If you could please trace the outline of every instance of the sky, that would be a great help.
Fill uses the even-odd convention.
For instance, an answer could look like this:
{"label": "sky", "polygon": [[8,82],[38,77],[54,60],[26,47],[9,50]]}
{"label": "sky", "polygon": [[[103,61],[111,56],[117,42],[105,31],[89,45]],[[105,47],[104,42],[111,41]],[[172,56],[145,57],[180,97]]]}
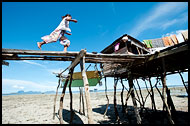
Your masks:
{"label": "sky", "polygon": [[[61,16],[67,14],[71,14],[72,18],[78,20],[78,23],[70,22],[70,26],[72,35],[67,37],[71,42],[71,44],[67,51],[80,51],[81,49],[85,49],[89,52],[100,52],[111,43],[124,34],[128,34],[139,40],[160,38],[164,36],[168,36],[171,34],[177,34],[180,32],[188,29],[188,2],[2,2],[2,48],[16,49],[39,50],[36,43],[40,41],[43,36],[48,35],[58,26],[61,21]],[[29,61],[26,60],[22,61],[9,61],[9,66],[2,65],[2,93],[9,93],[16,92],[20,90],[29,91],[55,91],[57,86],[58,79],[52,72],[59,72],[69,66],[71,62],[57,61]],[[58,42],[47,44],[42,46],[42,50],[47,51],[63,51],[63,46]],[[182,85],[179,75],[167,76],[167,85]],[[108,78],[108,89],[113,89],[113,78]],[[104,90],[104,80],[102,80],[103,86],[90,87],[90,89],[98,88]],[[81,67],[77,66],[74,72],[79,72]],[[183,73],[185,81],[187,81],[187,73]],[[88,70],[94,70],[94,63]],[[118,88],[121,88],[121,84],[118,84]],[[73,88],[73,90],[78,90],[78,88]],[[86,64],[87,67],[90,64]]]}

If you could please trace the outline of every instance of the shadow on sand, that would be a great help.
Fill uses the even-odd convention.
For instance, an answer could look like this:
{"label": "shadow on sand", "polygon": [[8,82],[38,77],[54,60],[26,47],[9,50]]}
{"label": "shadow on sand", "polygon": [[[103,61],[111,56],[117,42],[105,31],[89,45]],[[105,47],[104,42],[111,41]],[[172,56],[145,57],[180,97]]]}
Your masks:
{"label": "shadow on sand", "polygon": [[[157,110],[156,112],[151,109],[147,108],[147,110],[140,111],[140,115],[142,120],[142,124],[170,124],[170,123],[167,118],[167,114],[165,111]],[[128,112],[127,114],[122,112],[122,107],[121,105],[117,105],[117,109],[119,114],[121,124],[138,124],[135,122],[137,122],[134,111],[134,107],[132,106],[128,106],[127,108]],[[99,121],[98,123],[103,124],[117,124],[117,123],[114,110],[114,104],[109,104],[108,110],[106,114],[107,118],[106,116],[107,119]],[[189,124],[189,116],[188,112],[178,111],[176,111],[175,116],[176,117],[173,117],[175,124]],[[75,111],[73,119],[72,124],[84,124],[82,120],[76,113],[78,113],[78,112],[74,110]],[[106,105],[100,105],[100,107],[91,109],[94,110],[92,111],[103,115],[105,111],[106,107]],[[70,111],[65,109],[63,109],[63,120],[68,123],[69,123],[70,119]]]}
{"label": "shadow on sand", "polygon": [[[70,122],[70,116],[71,112],[69,110],[63,109],[62,114],[63,116],[63,120],[68,123]],[[75,113],[77,113],[75,110],[74,114],[72,124],[84,124],[80,117]]]}
{"label": "shadow on sand", "polygon": [[[164,111],[157,110],[156,112],[151,109],[148,109],[147,107],[147,111],[143,110],[140,114],[142,120],[142,124],[170,124],[170,123],[167,118],[167,113]],[[121,124],[138,124],[136,123],[137,121],[135,115],[133,106],[128,106],[127,111],[128,109],[128,113],[122,113],[122,107],[121,105],[117,105],[117,109],[119,114]],[[110,104],[109,107],[111,109],[108,109],[107,114],[108,120],[99,121],[100,124],[117,124],[114,109],[114,104]],[[172,119],[174,119],[175,124],[187,124],[189,123],[188,116],[188,112],[176,111],[176,116]],[[106,105],[100,105],[100,107],[98,108],[93,108],[93,111],[99,113],[103,115],[105,111],[106,107]]]}

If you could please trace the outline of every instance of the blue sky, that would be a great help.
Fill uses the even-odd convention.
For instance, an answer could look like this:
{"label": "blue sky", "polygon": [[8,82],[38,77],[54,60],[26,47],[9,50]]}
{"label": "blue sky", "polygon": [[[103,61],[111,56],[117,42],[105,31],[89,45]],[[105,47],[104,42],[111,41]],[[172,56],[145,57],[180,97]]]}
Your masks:
{"label": "blue sky", "polygon": [[[61,20],[61,17],[68,13],[72,15],[72,18],[77,19],[77,23],[70,22],[70,27],[73,35],[67,37],[71,40],[71,44],[67,51],[79,51],[86,48],[88,53],[94,51],[99,52],[115,40],[124,34],[128,34],[136,38],[141,41],[145,39],[149,39],[160,38],[167,35],[180,33],[179,32],[188,29],[188,2],[2,2],[2,48],[38,50],[36,42],[41,41],[42,36],[50,34],[59,24]],[[56,90],[57,82],[58,80],[52,72],[57,72],[66,68],[71,62],[41,61],[8,61],[11,66],[2,66],[2,92],[5,93],[15,92],[19,90],[30,91],[28,90],[39,91]],[[63,51],[63,46],[58,42],[45,45],[42,46],[42,50],[53,51]],[[182,84],[179,75],[167,76],[168,84]],[[109,89],[113,89],[113,80],[109,79]],[[76,72],[80,71],[80,67],[78,65],[75,70]],[[183,75],[187,81],[187,74],[183,74]],[[104,84],[102,87],[96,86],[100,89],[104,89]],[[89,70],[95,70],[92,66]],[[118,85],[118,89],[122,86]]]}

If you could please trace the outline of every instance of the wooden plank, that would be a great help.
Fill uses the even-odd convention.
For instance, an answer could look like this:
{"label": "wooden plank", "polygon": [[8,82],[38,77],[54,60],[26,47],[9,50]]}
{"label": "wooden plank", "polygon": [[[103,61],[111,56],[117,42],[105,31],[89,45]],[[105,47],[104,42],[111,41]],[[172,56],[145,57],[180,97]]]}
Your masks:
{"label": "wooden plank", "polygon": [[70,52],[56,51],[46,51],[32,50],[28,50],[14,49],[8,49],[2,48],[2,54],[15,54],[30,55],[40,55],[55,56],[76,56],[80,53],[78,52]]}
{"label": "wooden plank", "polygon": [[[3,60],[41,60],[56,61],[72,61],[76,58],[70,57],[51,57],[43,56],[45,57],[39,56],[22,56],[18,57],[4,57]],[[124,63],[133,61],[136,59],[132,59],[116,58],[87,58],[85,59],[87,63]]]}
{"label": "wooden plank", "polygon": [[90,101],[90,100],[89,85],[85,69],[85,56],[83,56],[83,57],[80,61],[80,65],[83,79],[85,91],[85,95],[87,110],[88,124],[93,124],[94,122],[93,123],[92,109]]}
{"label": "wooden plank", "polygon": [[[2,54],[13,54],[28,55],[39,55],[54,56],[76,56],[80,53],[76,52],[71,52],[55,51],[45,51],[31,50],[27,50],[11,49],[4,49],[4,47],[2,50]],[[147,56],[146,54],[138,55],[122,54],[100,54],[102,53],[96,54],[90,53],[86,53],[86,57],[91,58],[95,57],[98,58],[129,58],[127,59],[132,58],[132,59],[134,58],[138,58],[142,59],[146,57]]]}

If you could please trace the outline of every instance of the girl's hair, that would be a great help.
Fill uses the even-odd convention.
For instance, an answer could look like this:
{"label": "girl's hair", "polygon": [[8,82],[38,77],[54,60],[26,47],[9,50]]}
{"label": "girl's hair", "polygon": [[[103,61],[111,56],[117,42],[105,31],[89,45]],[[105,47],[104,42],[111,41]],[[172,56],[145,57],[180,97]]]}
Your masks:
{"label": "girl's hair", "polygon": [[62,19],[68,16],[71,17],[71,15],[69,14],[64,15],[66,16],[62,16]]}

